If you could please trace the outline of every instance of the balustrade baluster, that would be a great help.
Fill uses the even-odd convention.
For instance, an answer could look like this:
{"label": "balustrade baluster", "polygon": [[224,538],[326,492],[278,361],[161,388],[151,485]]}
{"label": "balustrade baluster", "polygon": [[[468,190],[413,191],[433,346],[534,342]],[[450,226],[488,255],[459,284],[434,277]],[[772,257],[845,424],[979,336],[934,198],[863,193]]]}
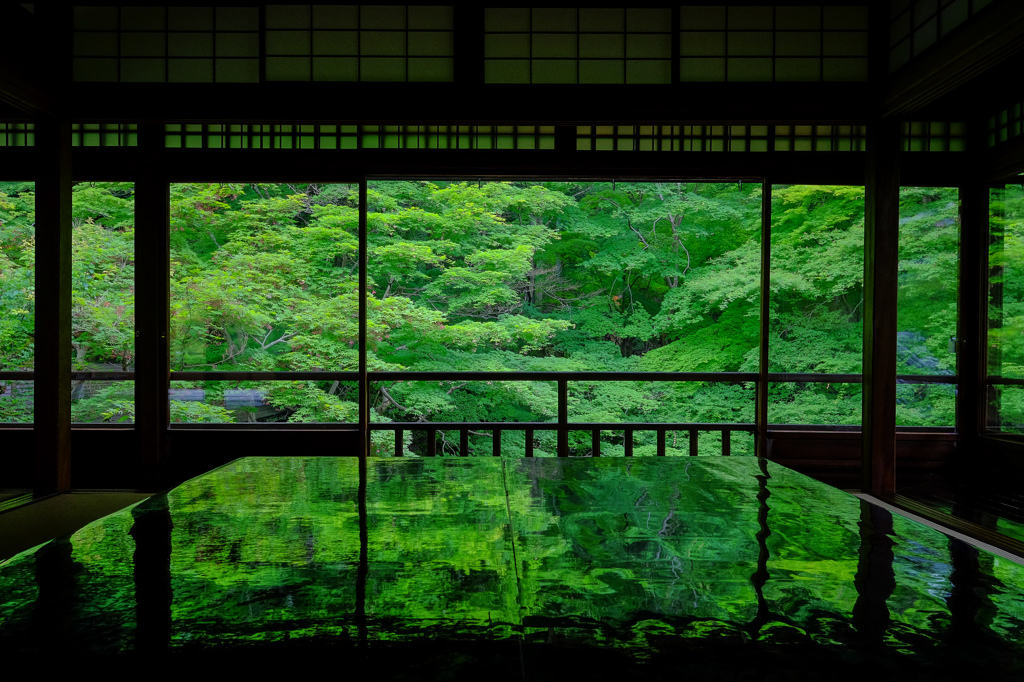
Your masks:
{"label": "balustrade baluster", "polygon": [[558,420],[557,443],[557,456],[562,457],[568,456],[568,427],[567,380],[563,379],[557,380],[558,398]]}

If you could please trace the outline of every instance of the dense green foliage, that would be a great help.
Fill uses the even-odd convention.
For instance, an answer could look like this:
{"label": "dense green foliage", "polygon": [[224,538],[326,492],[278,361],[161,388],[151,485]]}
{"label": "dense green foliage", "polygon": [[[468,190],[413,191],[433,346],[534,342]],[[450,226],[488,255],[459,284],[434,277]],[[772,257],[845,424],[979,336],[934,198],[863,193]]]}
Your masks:
{"label": "dense green foliage", "polygon": [[[371,183],[368,191],[367,352],[370,370],[456,370],[757,372],[761,282],[761,184],[754,183],[452,182],[394,181]],[[358,368],[358,193],[355,185],[176,184],[171,189],[171,365],[173,370],[346,371]],[[791,186],[773,189],[768,371],[791,373],[860,373],[863,317],[863,189],[855,187]],[[134,250],[133,187],[124,183],[82,183],[74,191],[73,339],[76,368],[130,369],[134,360]],[[900,299],[900,373],[953,373],[956,359],[947,348],[955,330],[958,222],[955,190],[908,188],[902,193]],[[753,382],[658,383],[577,381],[569,384],[569,414],[572,421],[624,423],[750,423],[754,421]],[[240,381],[175,382],[172,398],[173,421],[355,422],[357,414],[355,381]],[[371,386],[374,421],[554,421],[558,410],[554,382],[383,381]],[[0,189],[0,294],[7,312],[0,322],[0,368],[31,369],[33,332],[33,201],[31,184],[2,182]],[[860,390],[858,383],[773,383],[769,417],[773,423],[859,424]],[[76,387],[75,420],[126,421],[133,414],[131,383],[86,382]],[[900,424],[952,425],[953,386],[901,385]],[[21,384],[0,403],[3,421],[31,420],[30,390]],[[601,454],[622,453],[623,434],[605,431]],[[654,453],[654,432],[636,432],[636,455]],[[537,455],[554,452],[554,432],[536,431]],[[524,432],[504,432],[505,449],[521,451]],[[669,453],[687,453],[685,433],[669,435]],[[470,447],[490,453],[490,433],[473,433]],[[439,431],[439,451],[453,452],[457,433]],[[573,433],[572,452],[589,452],[590,435]],[[718,433],[701,437],[702,452],[718,452]],[[752,452],[751,439],[737,434],[732,452]],[[423,433],[405,444],[419,452]],[[381,455],[395,446],[381,434]]]}
{"label": "dense green foliage", "polygon": [[[989,306],[988,357],[989,375],[1012,379],[1024,379],[1024,344],[1020,340],[1024,334],[1024,185],[1008,185],[1004,188],[992,190],[990,202],[991,211],[989,265]],[[990,426],[1009,431],[1024,432],[1024,389],[1018,386],[1002,385],[993,388]]]}

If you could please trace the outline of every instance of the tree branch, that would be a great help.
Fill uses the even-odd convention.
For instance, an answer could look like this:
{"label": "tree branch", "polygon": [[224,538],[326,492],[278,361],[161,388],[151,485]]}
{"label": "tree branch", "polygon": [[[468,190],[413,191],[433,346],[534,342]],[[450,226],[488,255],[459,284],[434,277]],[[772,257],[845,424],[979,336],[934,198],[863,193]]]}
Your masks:
{"label": "tree branch", "polygon": [[381,386],[379,390],[388,401],[404,412],[408,412],[416,416],[418,421],[423,422],[428,421],[422,414],[415,412],[399,403],[390,394],[385,387]]}

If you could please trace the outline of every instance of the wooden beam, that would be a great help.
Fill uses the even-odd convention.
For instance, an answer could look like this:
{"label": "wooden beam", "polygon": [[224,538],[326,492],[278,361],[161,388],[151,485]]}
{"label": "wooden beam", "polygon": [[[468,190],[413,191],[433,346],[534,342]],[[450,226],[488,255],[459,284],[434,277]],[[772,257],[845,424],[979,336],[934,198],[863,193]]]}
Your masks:
{"label": "wooden beam", "polygon": [[940,39],[937,44],[893,74],[881,107],[883,117],[906,116],[947,94],[1024,49],[1024,5],[1017,0],[997,0],[988,8],[972,17],[954,32]]}
{"label": "wooden beam", "polygon": [[[712,122],[717,124],[748,123],[755,115],[758,121],[788,123],[825,121],[858,125],[873,116],[876,87],[865,82],[819,83],[704,83],[613,85],[484,84],[470,83],[344,83],[345,101],[359,105],[338,107],[338,82],[242,84],[224,83],[72,83],[67,93],[79,120],[100,120],[113,122],[220,121],[236,123],[300,123],[304,122],[445,125],[543,124],[550,125]],[[458,78],[474,79],[473,69],[455,72]]]}
{"label": "wooden beam", "polygon": [[64,492],[70,489],[71,321],[71,191],[71,132],[69,120],[41,119],[36,121],[36,148],[40,161],[36,182],[36,279],[34,416],[35,438],[35,488],[38,493]]}
{"label": "wooden beam", "polygon": [[[574,138],[570,150],[461,150],[371,149],[353,150],[167,149],[158,154],[144,154],[136,148],[75,148],[76,180],[101,180],[122,177],[126,165],[158,164],[171,182],[195,181],[197,168],[202,169],[202,181],[237,181],[240,177],[257,178],[265,182],[296,182],[316,178],[320,181],[355,182],[363,175],[429,179],[450,178],[550,178],[554,176],[631,179],[725,178],[757,181],[768,174],[776,184],[864,184],[864,152],[714,152],[576,151]],[[956,153],[920,153],[921,168],[955,168],[964,155]],[[561,141],[556,128],[556,146]]]}
{"label": "wooden beam", "polygon": [[863,453],[862,484],[865,491],[874,494],[892,494],[895,488],[896,330],[896,309],[898,278],[899,169],[900,124],[896,121],[884,120],[869,126],[865,219],[865,229],[863,395]]}
{"label": "wooden beam", "polygon": [[[135,418],[142,465],[146,474],[158,474],[169,455],[169,412],[168,395],[170,370],[169,359],[169,308],[170,304],[169,273],[170,250],[169,241],[169,186],[158,163],[142,164],[135,181],[136,345]],[[163,126],[148,124],[139,128],[139,144],[142,151],[157,151],[163,147]]]}

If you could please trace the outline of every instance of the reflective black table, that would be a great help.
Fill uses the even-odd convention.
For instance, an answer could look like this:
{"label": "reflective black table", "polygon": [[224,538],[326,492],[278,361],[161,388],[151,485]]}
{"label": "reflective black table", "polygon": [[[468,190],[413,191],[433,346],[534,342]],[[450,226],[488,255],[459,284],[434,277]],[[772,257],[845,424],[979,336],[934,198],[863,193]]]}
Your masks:
{"label": "reflective black table", "polygon": [[989,679],[1024,679],[1024,566],[979,550],[773,463],[742,457],[594,459],[375,459],[300,457],[241,459],[0,565],[0,649],[48,662],[100,661],[107,665],[181,665],[183,670],[215,663],[262,672],[322,662],[374,671],[374,679],[552,679],[643,674],[646,679],[821,679],[920,675],[941,680],[965,665]]}

